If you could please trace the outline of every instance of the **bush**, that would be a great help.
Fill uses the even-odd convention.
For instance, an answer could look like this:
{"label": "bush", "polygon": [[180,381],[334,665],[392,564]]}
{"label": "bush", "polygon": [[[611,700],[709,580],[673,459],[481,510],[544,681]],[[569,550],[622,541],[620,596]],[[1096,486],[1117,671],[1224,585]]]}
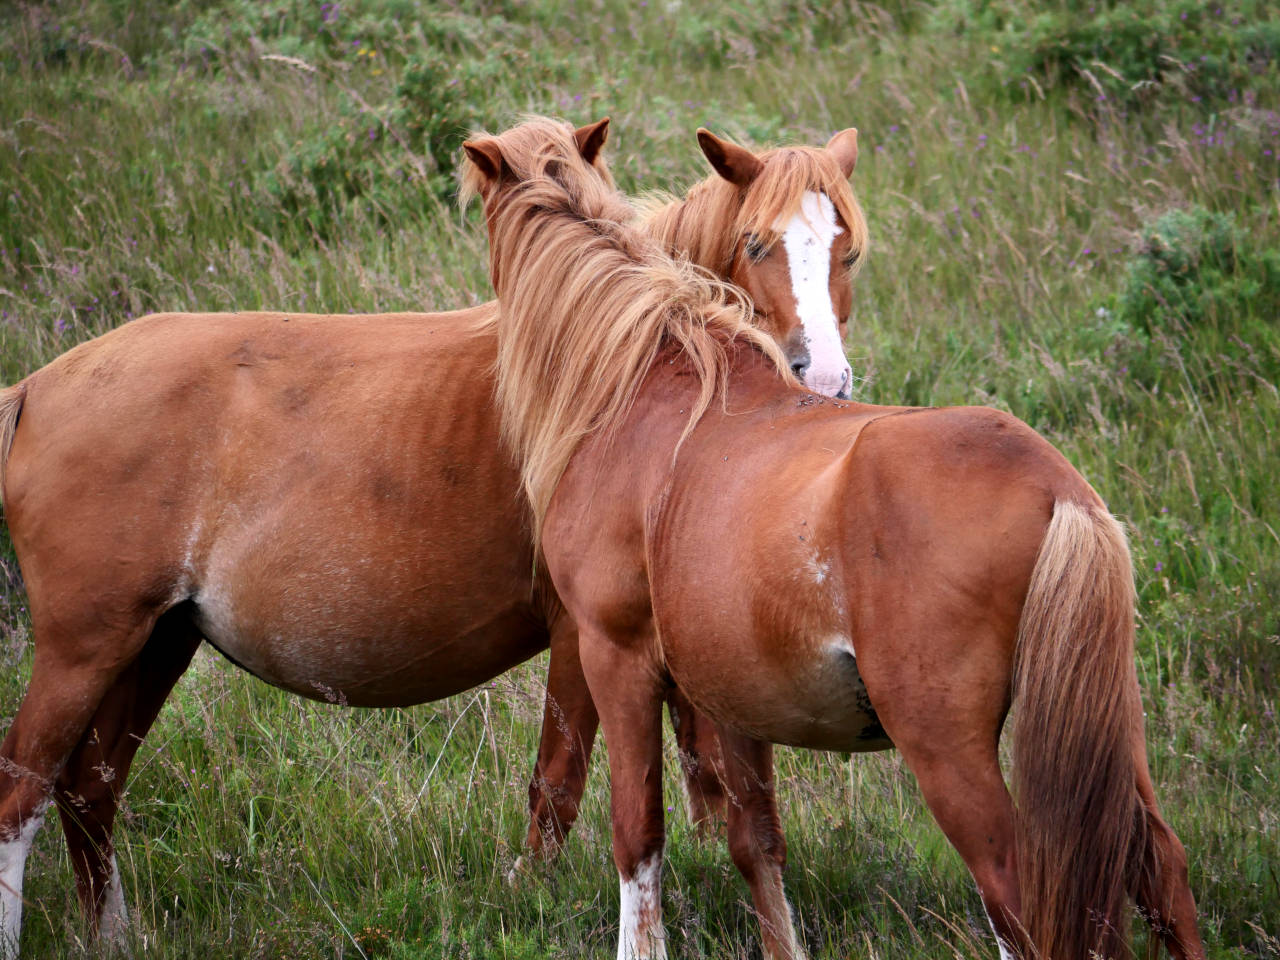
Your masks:
{"label": "bush", "polygon": [[73,0],[49,0],[41,3],[23,2],[0,6],[0,74],[27,69],[61,69],[95,61],[114,67],[126,65],[131,73],[166,57],[177,39],[210,0],[188,0],[164,10],[163,17],[132,0],[101,0],[92,4]]}
{"label": "bush", "polygon": [[1053,325],[1037,333],[1041,344],[1027,349],[1023,331],[1010,327],[1004,346],[1017,361],[989,387],[1018,415],[1039,429],[1058,432],[1096,419],[1132,420],[1144,395],[1178,398],[1189,389],[1203,401],[1255,396],[1261,384],[1270,393],[1280,378],[1280,335],[1272,319],[1280,314],[1280,247],[1255,248],[1233,217],[1196,206],[1171,210],[1144,225],[1113,293],[1096,299],[1071,324]]}
{"label": "bush", "polygon": [[1011,90],[1024,91],[1032,81],[1042,87],[1065,86],[1083,90],[1093,98],[1131,106],[1154,98],[1162,91],[1178,91],[1194,100],[1227,100],[1247,90],[1273,84],[1280,58],[1280,24],[1266,16],[1261,4],[1248,0],[1232,5],[1204,4],[1190,0],[1134,4],[1069,2],[1050,9],[1009,0],[976,0],[941,7],[934,20],[935,25],[959,31],[988,31],[998,35],[993,67],[1000,84]]}
{"label": "bush", "polygon": [[510,75],[514,63],[522,73],[549,83],[565,74],[564,64],[507,43],[489,45],[483,57],[467,59],[432,50],[410,59],[388,102],[371,109],[348,95],[335,121],[289,150],[275,168],[259,175],[256,187],[268,196],[270,216],[304,217],[320,235],[328,235],[344,207],[359,198],[371,206],[379,218],[391,221],[398,211],[419,209],[431,199],[446,200],[454,193],[462,140],[471,130],[508,119],[505,108],[495,106],[494,87]]}
{"label": "bush", "polygon": [[[1125,381],[1174,396],[1191,384],[1202,397],[1250,396],[1259,384],[1280,381],[1280,338],[1274,328],[1274,318],[1280,314],[1280,248],[1254,248],[1233,217],[1196,207],[1169,211],[1142,227],[1137,245],[1115,293],[1094,304],[1093,315],[1069,333],[1079,354],[1108,369],[1123,371]],[[1120,389],[1112,399],[1117,405],[1128,402]]]}
{"label": "bush", "polygon": [[[459,54],[483,42],[512,36],[518,29],[499,16],[475,16],[415,0],[360,0],[319,4],[297,0],[227,0],[202,11],[185,31],[182,50],[188,58],[204,57],[214,66],[245,53],[255,56],[262,52],[298,57],[314,63],[351,59],[375,49],[385,56],[397,57],[407,49],[429,48],[436,51]],[[186,0],[188,6],[202,0]]]}
{"label": "bush", "polygon": [[1116,318],[1148,333],[1171,327],[1185,330],[1209,324],[1240,335],[1250,332],[1239,328],[1242,324],[1257,323],[1280,314],[1280,249],[1253,249],[1232,217],[1195,207],[1170,211],[1142,228],[1138,250],[1127,268],[1125,279],[1116,301]]}

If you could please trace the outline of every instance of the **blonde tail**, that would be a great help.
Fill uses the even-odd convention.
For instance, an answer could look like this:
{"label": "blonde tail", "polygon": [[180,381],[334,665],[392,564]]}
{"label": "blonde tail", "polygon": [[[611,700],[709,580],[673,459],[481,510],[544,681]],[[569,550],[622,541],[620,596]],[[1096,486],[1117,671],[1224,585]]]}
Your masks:
{"label": "blonde tail", "polygon": [[1015,667],[1016,724],[1013,741],[1013,773],[1018,809],[1017,849],[1024,925],[1040,960],[1086,960],[1095,953],[1103,958],[1127,956],[1128,890],[1141,867],[1146,846],[1146,820],[1135,783],[1143,733],[1141,701],[1134,662],[1134,591],[1129,550],[1121,525],[1099,506],[1058,500],[1034,569],[1020,626]]}
{"label": "blonde tail", "polygon": [[4,493],[5,468],[16,430],[19,417],[26,395],[26,384],[22,382],[16,385],[0,391],[0,511],[3,507]]}

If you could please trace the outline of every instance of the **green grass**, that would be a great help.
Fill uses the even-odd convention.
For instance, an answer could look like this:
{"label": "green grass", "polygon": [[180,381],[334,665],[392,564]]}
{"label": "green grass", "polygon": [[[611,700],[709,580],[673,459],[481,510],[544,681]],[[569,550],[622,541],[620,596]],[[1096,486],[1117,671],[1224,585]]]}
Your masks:
{"label": "green grass", "polygon": [[[1139,5],[1161,43],[1150,47],[1113,6],[956,0],[832,6],[788,0],[710,4],[600,0],[586,16],[566,2],[461,4],[368,0],[327,8],[284,0],[190,0],[174,5],[85,0],[18,6],[0,11],[0,382],[13,382],[80,341],[150,310],[265,308],[344,311],[453,308],[490,297],[477,212],[458,213],[449,196],[450,162],[468,125],[499,126],[527,110],[560,113],[579,123],[612,115],[611,161],[624,190],[682,189],[705,172],[691,134],[699,124],[746,140],[820,142],[847,124],[862,130],[862,157],[853,180],[872,224],[873,255],[857,282],[850,351],[864,400],[924,404],[985,403],[1013,411],[1055,442],[1130,525],[1141,601],[1139,647],[1152,765],[1167,816],[1187,846],[1211,957],[1280,957],[1280,517],[1275,436],[1279,435],[1280,83],[1262,4],[1226,4],[1221,15],[1171,0]],[[519,850],[540,706],[541,660],[459,699],[409,710],[363,712],[298,701],[203,655],[178,688],[140,754],[120,822],[121,865],[135,920],[133,947],[152,957],[513,957],[612,955],[618,895],[611,861],[604,762],[597,756],[581,821],[562,860],[511,889],[503,879]],[[779,750],[780,799],[791,852],[786,882],[814,957],[994,956],[978,896],[895,753],[853,758]],[[720,842],[691,835],[673,782],[665,911],[677,955],[727,958],[759,955],[745,891]],[[85,955],[59,829],[42,832],[28,871],[25,946],[31,956]],[[0,535],[0,716],[16,711],[32,657],[24,600],[8,541]]]}

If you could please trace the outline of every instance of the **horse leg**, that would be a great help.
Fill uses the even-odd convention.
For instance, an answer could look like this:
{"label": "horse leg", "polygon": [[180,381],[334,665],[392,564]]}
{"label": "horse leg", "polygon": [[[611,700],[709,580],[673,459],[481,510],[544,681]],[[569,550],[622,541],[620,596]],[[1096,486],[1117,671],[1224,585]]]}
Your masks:
{"label": "horse leg", "polygon": [[[551,859],[557,855],[577,816],[599,719],[584,676],[579,656],[577,627],[569,616],[562,614],[552,629],[550,658],[539,752],[529,790],[530,823],[525,847],[530,855]],[[514,874],[522,866],[522,856],[517,862]]]}
{"label": "horse leg", "polygon": [[[957,634],[931,622],[925,634],[933,639],[929,645],[947,665],[947,669],[923,668],[889,650],[874,657],[858,657],[858,666],[881,723],[915,777],[934,818],[965,863],[975,881],[997,941],[1001,959],[1034,956],[1023,930],[1016,854],[1014,807],[998,763],[998,743],[1009,695],[1009,663],[994,635]],[[910,637],[915,631],[906,629],[897,636]]]}
{"label": "horse leg", "polygon": [[1198,931],[1195,903],[1188,881],[1187,858],[1183,845],[1159,813],[1147,763],[1145,748],[1140,748],[1137,769],[1137,790],[1145,812],[1148,842],[1141,874],[1132,893],[1142,915],[1176,960],[1203,960],[1206,954]]}
{"label": "horse leg", "polygon": [[703,834],[713,833],[717,824],[726,819],[726,793],[718,771],[724,762],[715,725],[695,709],[677,688],[673,687],[668,691],[667,702],[668,712],[676,738],[679,758],[682,768],[690,822]]}
{"label": "horse leg", "polygon": [[614,858],[621,886],[620,934],[617,960],[659,960],[666,957],[666,940],[661,911],[661,874],[664,842],[661,709],[666,682],[649,657],[654,647],[653,633],[640,631],[624,646],[603,635],[582,637],[582,662],[609,750]]}
{"label": "horse leg", "polygon": [[56,781],[55,797],[76,878],[80,905],[93,928],[107,940],[120,941],[127,925],[127,914],[112,838],[113,825],[133,758],[172,688],[188,666],[202,639],[181,613],[175,611],[160,619],[138,658],[127,667],[107,693]]}
{"label": "horse leg", "polygon": [[805,954],[795,935],[793,917],[783,889],[782,875],[786,859],[786,845],[777,813],[774,785],[772,745],[719,727],[719,740],[723,750],[725,781],[728,793],[727,820],[729,849],[734,862],[750,887],[754,906],[761,925],[764,960],[803,960]]}
{"label": "horse leg", "polygon": [[148,636],[153,620],[132,627],[128,632],[112,631],[104,635],[101,629],[75,636],[73,642],[58,642],[65,635],[63,622],[46,625],[47,618],[33,612],[37,648],[31,681],[11,728],[0,747],[0,958],[17,957],[23,902],[21,897],[25,862],[57,774],[86,729],[100,702],[123,669],[131,662]]}
{"label": "horse leg", "polygon": [[1013,804],[999,769],[994,743],[985,751],[976,745],[967,751],[953,741],[949,750],[902,750],[905,761],[912,770],[934,818],[963,859],[975,881],[995,936],[1002,960],[1015,956],[1033,957],[1020,924],[1020,899],[1016,864]]}

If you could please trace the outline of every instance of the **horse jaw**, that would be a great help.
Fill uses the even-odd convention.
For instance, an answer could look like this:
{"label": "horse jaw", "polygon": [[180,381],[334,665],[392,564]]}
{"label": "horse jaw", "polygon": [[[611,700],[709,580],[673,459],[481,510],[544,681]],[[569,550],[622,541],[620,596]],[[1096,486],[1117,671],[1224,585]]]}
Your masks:
{"label": "horse jaw", "polygon": [[830,291],[831,245],[843,229],[837,224],[834,206],[825,194],[810,190],[805,194],[800,209],[785,225],[779,224],[783,245],[787,255],[792,288],[809,363],[802,379],[806,387],[823,395],[847,397],[852,381],[852,371],[844,352]]}

